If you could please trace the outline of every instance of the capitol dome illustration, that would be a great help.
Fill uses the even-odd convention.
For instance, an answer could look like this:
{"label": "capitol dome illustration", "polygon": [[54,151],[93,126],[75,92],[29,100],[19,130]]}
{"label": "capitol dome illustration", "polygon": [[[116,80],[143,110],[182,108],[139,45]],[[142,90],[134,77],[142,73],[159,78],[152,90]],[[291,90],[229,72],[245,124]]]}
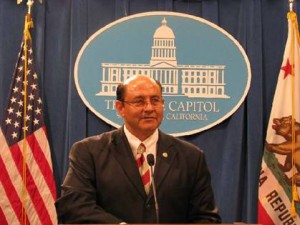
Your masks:
{"label": "capitol dome illustration", "polygon": [[167,22],[165,18],[162,21],[162,25],[158,28],[157,29],[154,34],[153,36],[154,40],[156,37],[157,39],[162,38],[166,38],[166,39],[170,38],[175,39],[175,36],[172,30],[172,29],[167,26]]}
{"label": "capitol dome illustration", "polygon": [[162,84],[163,96],[184,96],[190,98],[231,98],[225,94],[225,89],[226,85],[225,80],[225,65],[178,65],[176,54],[175,35],[172,29],[168,26],[166,18],[163,18],[160,25],[153,34],[153,43],[149,53],[151,56],[149,64],[121,63],[101,63],[102,76],[100,79],[100,91],[95,95],[102,96],[115,96],[116,89],[119,83],[132,76],[141,74],[150,76],[152,78],[158,80]]}

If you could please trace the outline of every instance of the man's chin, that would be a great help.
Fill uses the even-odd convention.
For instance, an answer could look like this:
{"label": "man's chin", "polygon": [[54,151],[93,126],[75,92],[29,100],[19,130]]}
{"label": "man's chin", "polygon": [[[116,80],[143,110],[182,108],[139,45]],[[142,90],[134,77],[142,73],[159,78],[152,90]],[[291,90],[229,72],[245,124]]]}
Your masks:
{"label": "man's chin", "polygon": [[142,130],[152,132],[150,131],[154,131],[158,126],[158,124],[156,123],[143,123],[141,127]]}

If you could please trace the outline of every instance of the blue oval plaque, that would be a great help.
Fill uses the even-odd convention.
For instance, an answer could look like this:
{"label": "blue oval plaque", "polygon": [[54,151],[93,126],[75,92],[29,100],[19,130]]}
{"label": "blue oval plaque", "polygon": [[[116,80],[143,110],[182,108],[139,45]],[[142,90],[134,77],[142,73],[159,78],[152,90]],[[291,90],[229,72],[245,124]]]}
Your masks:
{"label": "blue oval plaque", "polygon": [[85,43],[78,54],[75,65],[74,74],[76,86],[79,94],[86,106],[100,118],[116,128],[124,124],[114,107],[116,86],[132,75],[145,74],[160,81],[163,87],[163,96],[165,100],[164,120],[160,128],[165,132],[175,136],[180,136],[192,134],[211,128],[224,120],[233,114],[243,102],[249,90],[251,79],[250,63],[241,45],[226,31],[214,24],[201,18],[186,14],[170,12],[148,12],[125,17],[113,22],[95,32]]}

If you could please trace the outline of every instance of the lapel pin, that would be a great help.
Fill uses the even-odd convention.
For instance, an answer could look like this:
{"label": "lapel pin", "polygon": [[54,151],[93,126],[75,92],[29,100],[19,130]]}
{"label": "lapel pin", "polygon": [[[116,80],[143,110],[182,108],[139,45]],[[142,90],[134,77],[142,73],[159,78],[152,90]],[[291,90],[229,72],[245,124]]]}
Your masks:
{"label": "lapel pin", "polygon": [[166,152],[165,152],[161,155],[166,158],[168,157],[168,153]]}

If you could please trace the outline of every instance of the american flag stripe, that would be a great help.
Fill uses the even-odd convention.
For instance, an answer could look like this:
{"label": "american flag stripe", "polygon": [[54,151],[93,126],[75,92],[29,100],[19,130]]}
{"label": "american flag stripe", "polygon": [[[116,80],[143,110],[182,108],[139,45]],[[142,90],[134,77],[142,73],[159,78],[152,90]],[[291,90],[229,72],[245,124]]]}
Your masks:
{"label": "american flag stripe", "polygon": [[[0,221],[5,220],[10,221],[14,221],[14,223],[17,223],[18,219],[20,224],[21,222],[22,213],[22,209],[21,207],[22,203],[19,197],[18,192],[15,188],[16,186],[14,185],[4,164],[2,157],[0,157],[1,182],[3,185],[0,191],[1,191],[2,195],[1,209],[3,209],[4,216],[3,220],[1,217]],[[6,199],[9,201],[4,201],[4,199]],[[17,186],[17,187],[21,187],[21,185]]]}
{"label": "american flag stripe", "polygon": [[[4,186],[7,187],[6,194],[10,200],[11,205],[14,209],[19,218],[21,218],[22,210],[21,206],[22,204],[22,174],[22,160],[22,153],[18,145],[11,146],[11,152],[13,153],[10,157],[6,156],[6,159],[11,159],[4,162],[2,161],[3,165],[1,169],[5,169],[5,167],[14,167],[18,169],[18,171],[14,171],[14,173],[9,169],[6,176],[8,179],[3,179]],[[29,194],[32,193],[31,196],[27,196],[26,201],[27,205],[26,206],[27,213],[35,211],[38,209],[42,212],[45,211],[45,204],[41,201],[41,197],[39,193],[40,192],[36,187],[32,177],[29,170],[27,165],[26,169],[27,171],[27,184],[28,182],[27,190]],[[30,216],[31,224],[37,220],[33,217]],[[46,217],[41,217],[45,222],[49,220],[46,215]],[[14,175],[13,177],[9,177],[10,173]],[[18,190],[15,190],[14,187],[18,187]],[[38,215],[35,213],[31,215]],[[27,149],[28,152],[31,149]],[[49,222],[44,224],[50,224]]]}
{"label": "american flag stripe", "polygon": [[[27,177],[26,175],[27,183],[27,191],[32,201],[34,208],[39,210],[41,212],[39,213],[35,213],[30,215],[37,215],[41,219],[39,220],[43,220],[44,224],[51,224],[50,221],[50,217],[47,208],[47,203],[41,200],[49,194],[50,194],[50,190],[48,188],[46,184],[43,176],[41,176],[41,172],[39,170],[38,165],[34,161],[34,157],[32,154],[32,150],[31,150],[29,145],[27,145],[27,157],[26,155],[27,161],[26,167]],[[18,158],[22,157],[22,153],[21,149],[23,145],[23,141],[20,141],[19,144],[14,146],[15,150],[13,156],[15,162],[18,162],[23,161]],[[22,163],[19,163],[18,168],[21,175],[22,173]],[[29,207],[28,211],[31,211],[29,210],[33,207]],[[41,195],[43,192],[43,197]]]}
{"label": "american flag stripe", "polygon": [[[34,135],[29,135],[27,138],[28,143],[32,151],[33,156],[35,159],[35,163],[38,165],[39,169],[38,173],[39,173],[43,174],[42,178],[44,179],[47,184],[48,188],[49,188],[53,198],[54,200],[56,197],[56,193],[54,180],[52,179],[51,179],[53,175],[52,166],[47,163],[51,157],[49,153],[49,146],[43,129],[41,128],[34,133]],[[42,151],[46,149],[47,151]],[[36,176],[38,175],[37,173]]]}
{"label": "american flag stripe", "polygon": [[[27,192],[29,195],[26,202],[27,204],[27,214],[34,215],[37,215],[31,218],[30,216],[31,224],[35,224],[38,215],[40,221],[43,221],[43,224],[50,224],[54,224],[55,220],[51,223],[51,217],[55,218],[55,214],[50,216],[48,211],[51,209],[55,212],[52,193],[50,198],[46,196],[51,193],[46,182],[45,184],[44,176],[39,175],[40,173],[39,169],[36,163],[31,162],[30,159],[32,160],[33,156],[29,145],[27,148],[27,161],[32,167],[26,166],[27,174]],[[22,153],[21,149],[23,145],[21,140],[18,145],[10,146],[11,152],[10,161],[14,162],[5,162],[4,164],[8,163],[7,167],[11,167],[9,166],[14,164],[18,171],[13,173],[9,170],[10,174],[14,174],[15,176],[5,180],[4,183],[8,188],[9,193],[7,193],[8,198],[12,198],[10,200],[12,206],[15,202],[17,206],[21,206],[17,210],[19,215],[21,215],[22,183]],[[11,191],[15,187],[20,187],[16,193]],[[36,213],[36,210],[40,211],[42,213]],[[6,156],[6,160],[10,157]],[[8,150],[3,152],[9,152]],[[11,185],[11,179],[13,183]],[[5,164],[4,167],[5,170]],[[18,198],[15,197],[18,196]]]}
{"label": "american flag stripe", "polygon": [[[4,117],[1,122],[0,137],[0,196],[5,196],[6,200],[0,201],[0,224],[4,221],[8,221],[10,224],[45,225],[57,224],[57,217],[54,203],[56,198],[56,190],[52,165],[51,154],[43,118],[43,108],[38,86],[38,76],[34,68],[32,45],[29,28],[31,27],[32,23],[30,15],[26,15],[25,24],[24,36],[12,81],[8,104],[4,112]],[[22,170],[25,166],[25,171]]]}
{"label": "american flag stripe", "polygon": [[[5,211],[3,211],[7,218],[13,217],[13,214],[16,214],[18,219],[22,218],[21,217],[21,210],[22,212],[21,204],[22,204],[18,193],[22,192],[21,191],[21,187],[23,186],[20,185],[21,179],[18,180],[19,176],[18,177],[19,174],[14,164],[13,160],[11,156],[11,152],[8,150],[8,146],[4,145],[1,150],[0,155],[0,169],[1,173],[0,180],[3,187],[1,191],[2,195],[1,199],[6,198],[9,200],[7,201],[1,201],[1,208]],[[0,143],[4,143],[2,142],[4,138],[1,129],[0,132]],[[16,188],[20,189],[20,191],[16,190]],[[11,220],[11,219],[8,221],[17,221],[15,220]]]}
{"label": "american flag stripe", "polygon": [[[8,225],[8,222],[6,218],[2,209],[1,207],[0,210],[0,220],[2,224],[3,225]],[[0,183],[0,191],[2,191],[2,186]]]}

